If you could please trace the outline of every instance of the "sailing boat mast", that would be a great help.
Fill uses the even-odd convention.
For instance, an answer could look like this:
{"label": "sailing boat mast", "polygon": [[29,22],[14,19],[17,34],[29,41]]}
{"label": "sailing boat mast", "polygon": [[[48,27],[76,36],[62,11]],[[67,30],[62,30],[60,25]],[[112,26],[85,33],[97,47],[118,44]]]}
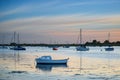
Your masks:
{"label": "sailing boat mast", "polygon": [[14,36],[13,41],[15,44],[16,32],[14,32]]}
{"label": "sailing boat mast", "polygon": [[19,33],[17,37],[18,39],[18,46],[20,42],[19,39]]}
{"label": "sailing boat mast", "polygon": [[108,34],[108,40],[110,43],[110,31]]}
{"label": "sailing boat mast", "polygon": [[82,29],[80,29],[80,44],[82,44]]}

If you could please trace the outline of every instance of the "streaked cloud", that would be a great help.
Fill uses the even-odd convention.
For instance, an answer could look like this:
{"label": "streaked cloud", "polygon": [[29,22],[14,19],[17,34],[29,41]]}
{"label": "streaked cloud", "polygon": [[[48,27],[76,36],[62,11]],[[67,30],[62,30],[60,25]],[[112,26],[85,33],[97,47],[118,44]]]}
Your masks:
{"label": "streaked cloud", "polygon": [[0,17],[3,17],[9,15],[13,15],[14,14],[23,12],[27,10],[29,8],[25,6],[21,6],[7,11],[4,11],[0,13]]}
{"label": "streaked cloud", "polygon": [[59,10],[63,9],[67,10],[67,9],[72,7],[81,6],[86,5],[84,6],[92,5],[107,4],[109,4],[120,3],[120,1],[118,0],[113,0],[109,1],[111,0],[108,0],[104,1],[106,0],[100,1],[93,0],[91,1],[78,1],[80,2],[76,1],[69,1],[71,2],[66,1],[62,1],[62,2],[57,0],[53,1],[55,0],[51,1],[44,2],[40,3],[42,2],[34,3],[36,2],[32,3],[28,3],[21,5],[18,6],[10,9],[6,11],[1,11],[0,16],[1,17],[7,16],[8,15],[12,15],[20,13],[33,12],[34,11],[39,13],[42,12],[40,13],[44,12],[48,12],[52,11],[56,12],[54,11],[61,9]]}
{"label": "streaked cloud", "polygon": [[38,9],[40,13],[40,11],[49,10],[50,8],[54,8],[54,4],[55,5],[59,2],[57,1],[49,1],[51,2],[46,2],[42,3],[38,2],[39,3],[30,3],[18,6],[13,8],[6,11],[1,11],[0,16],[0,17],[4,17],[4,16],[16,14],[21,13],[23,13],[35,11],[37,10],[38,12]]}
{"label": "streaked cloud", "polygon": [[[19,30],[30,29],[34,30],[41,29],[39,30],[55,29],[59,30],[59,29],[63,28],[65,29],[74,27],[79,26],[79,28],[82,28],[83,25],[84,27],[87,26],[86,28],[90,29],[88,28],[90,27],[91,29],[95,29],[93,28],[96,27],[99,29],[103,26],[105,29],[105,27],[108,28],[115,28],[115,26],[120,25],[120,15],[105,15],[107,16],[103,15],[105,16],[100,15],[94,16],[85,15],[81,14],[82,15],[76,14],[72,15],[68,15],[58,16],[44,16],[38,17],[28,18],[18,19],[6,21],[0,23],[1,29],[1,31],[7,30],[11,31],[9,30],[14,31]],[[120,27],[116,27],[116,28],[120,28]],[[110,27],[107,26],[111,25],[110,26]]]}
{"label": "streaked cloud", "polygon": [[112,1],[113,0],[103,0],[99,1],[95,0],[92,0],[88,1],[83,1],[70,3],[67,3],[63,6],[65,7],[66,6],[70,7],[71,6],[77,6],[88,5],[86,6],[90,5],[94,5],[105,4],[112,4],[120,2],[120,1],[116,0]]}

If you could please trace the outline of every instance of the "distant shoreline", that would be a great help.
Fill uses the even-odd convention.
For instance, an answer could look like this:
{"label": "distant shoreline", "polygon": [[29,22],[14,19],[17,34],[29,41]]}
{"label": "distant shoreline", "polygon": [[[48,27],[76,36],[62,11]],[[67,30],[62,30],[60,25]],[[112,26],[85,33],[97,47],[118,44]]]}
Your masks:
{"label": "distant shoreline", "polygon": [[[36,44],[32,43],[27,43],[19,44],[15,43],[11,43],[9,44],[0,44],[0,46],[18,46],[16,45],[25,46],[44,46],[42,47],[47,46],[48,47],[59,46],[57,47],[61,46],[65,47],[74,46],[80,46],[79,42],[78,44],[73,43],[65,44],[53,44],[41,43],[37,44],[36,42]],[[86,46],[120,46],[120,41],[112,42],[107,41],[109,40],[105,40],[102,44],[100,41],[94,40],[91,42],[86,42],[85,44],[81,44],[81,45]]]}
{"label": "distant shoreline", "polygon": [[[64,47],[77,46],[79,46],[81,44],[18,44],[21,46],[36,46],[47,47],[51,47],[55,46],[59,47],[63,46]],[[114,44],[116,43],[112,44],[113,43],[109,44],[102,44],[104,43],[98,44],[94,44],[88,43],[90,44],[82,44],[82,45],[89,46],[120,46],[120,42],[119,44]],[[0,46],[16,46],[17,44],[16,45],[6,44],[0,44]]]}

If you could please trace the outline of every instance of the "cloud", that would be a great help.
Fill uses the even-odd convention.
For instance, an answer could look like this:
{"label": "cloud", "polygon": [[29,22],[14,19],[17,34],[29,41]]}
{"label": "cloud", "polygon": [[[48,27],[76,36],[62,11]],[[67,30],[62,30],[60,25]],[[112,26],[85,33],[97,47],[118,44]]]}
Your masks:
{"label": "cloud", "polygon": [[55,10],[62,9],[67,9],[65,10],[73,8],[78,8],[78,5],[80,9],[81,7],[86,8],[84,7],[83,6],[89,7],[88,6],[92,7],[90,6],[101,5],[107,5],[111,4],[109,5],[113,4],[120,3],[120,1],[118,0],[91,0],[83,1],[79,1],[73,0],[75,1],[63,1],[62,3],[60,2],[57,3],[57,5],[53,5],[51,9]]}
{"label": "cloud", "polygon": [[69,8],[75,6],[81,6],[86,5],[84,6],[88,5],[86,6],[90,5],[94,5],[97,4],[95,5],[102,4],[112,4],[120,2],[120,1],[108,1],[110,0],[106,1],[102,0],[104,1],[98,1],[94,0],[90,1],[79,1],[75,2],[77,1],[71,1],[73,2],[69,1],[71,2],[66,1],[62,1],[54,0],[56,1],[52,0],[54,1],[40,2],[28,3],[22,4],[24,5],[15,6],[14,8],[10,9],[7,11],[1,11],[0,16],[0,17],[4,17],[4,16],[16,14],[20,13],[33,12],[35,11],[41,13],[39,12],[43,13],[41,12],[46,12],[55,11],[60,9]]}
{"label": "cloud", "polygon": [[2,17],[15,14],[22,13],[31,12],[38,11],[38,10],[42,12],[42,11],[46,11],[50,9],[50,8],[54,8],[54,6],[59,2],[57,1],[51,1],[47,2],[41,2],[43,3],[40,2],[36,3],[38,2],[32,3],[26,3],[22,5],[16,6],[13,8],[6,11],[1,11],[0,16],[1,17]]}
{"label": "cloud", "polygon": [[94,16],[79,14],[72,14],[74,15],[69,15],[53,16],[44,16],[29,18],[18,19],[12,20],[1,22],[0,21],[0,26],[1,30],[0,31],[25,31],[23,30],[28,29],[28,31],[39,31],[37,32],[50,29],[59,30],[67,29],[72,28],[74,29],[75,27],[77,28],[78,26],[82,28],[82,26],[87,29],[88,28],[89,30],[89,27],[92,29],[96,28],[99,29],[102,27],[105,29],[110,28],[115,28],[116,25],[116,28],[120,28],[120,27],[118,27],[120,24],[120,15],[98,15]]}
{"label": "cloud", "polygon": [[86,1],[75,2],[67,4],[65,5],[68,6],[76,6],[89,5],[93,5],[106,4],[112,4],[120,2],[120,1],[112,0],[114,1],[110,0],[112,1],[108,0],[99,0],[101,1],[93,0],[88,1],[90,0]]}
{"label": "cloud", "polygon": [[7,10],[9,11],[1,11],[0,16],[1,17],[7,16],[8,15],[12,15],[18,13],[25,12],[28,8],[28,7],[24,5],[22,6],[16,7],[13,9]]}

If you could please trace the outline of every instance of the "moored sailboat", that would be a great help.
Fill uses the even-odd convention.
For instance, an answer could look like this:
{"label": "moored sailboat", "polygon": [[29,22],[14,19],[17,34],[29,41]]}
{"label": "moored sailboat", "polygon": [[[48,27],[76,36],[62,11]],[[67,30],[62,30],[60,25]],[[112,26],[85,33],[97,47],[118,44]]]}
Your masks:
{"label": "moored sailboat", "polygon": [[[105,51],[114,51],[114,48],[113,47],[109,45],[106,49],[105,47]],[[110,39],[110,33],[108,33],[108,42]]]}
{"label": "moored sailboat", "polygon": [[14,50],[25,50],[27,49],[21,46],[20,46],[19,42],[20,44],[19,37],[19,33],[17,37],[18,39],[18,44],[15,43],[15,39],[16,33],[14,31],[14,46],[9,49]]}
{"label": "moored sailboat", "polygon": [[88,51],[90,49],[86,47],[86,46],[82,44],[82,30],[80,28],[80,46],[76,47],[76,50],[79,51]]}

